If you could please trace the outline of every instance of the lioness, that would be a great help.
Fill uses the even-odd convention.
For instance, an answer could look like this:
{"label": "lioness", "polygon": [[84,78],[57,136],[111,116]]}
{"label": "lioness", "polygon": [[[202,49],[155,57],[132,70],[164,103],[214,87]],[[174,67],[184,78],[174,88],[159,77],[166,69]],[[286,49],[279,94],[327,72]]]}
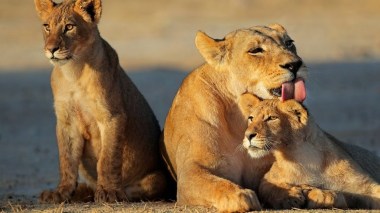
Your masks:
{"label": "lioness", "polygon": [[252,158],[259,159],[273,152],[275,160],[270,170],[266,173],[259,186],[259,197],[265,203],[275,208],[299,208],[303,207],[312,208],[363,208],[380,209],[380,185],[375,181],[336,143],[336,139],[321,130],[301,104],[294,100],[288,100],[284,102],[277,100],[266,100],[262,101],[250,94],[244,94],[241,100],[241,106],[248,118],[248,127],[245,133],[243,144]]}
{"label": "lioness", "polygon": [[39,200],[44,203],[58,203],[70,200],[76,188],[79,171],[86,181],[95,191],[95,202],[113,202],[121,200],[127,200],[152,199],[161,194],[165,187],[165,178],[160,166],[158,143],[160,132],[160,127],[148,103],[119,65],[117,52],[100,36],[97,25],[101,16],[102,7],[100,0],[65,0],[59,4],[49,0],[35,0],[36,10],[43,23],[43,32],[45,43],[45,55],[54,66],[51,79],[57,123],[56,130],[59,153],[60,173],[60,181],[55,191],[43,191]]}
{"label": "lioness", "polygon": [[252,160],[237,149],[243,138],[246,124],[242,122],[244,118],[238,106],[238,99],[241,94],[249,92],[266,99],[277,98],[287,99],[295,98],[301,102],[307,96],[303,79],[306,77],[306,68],[301,58],[297,55],[295,45],[282,26],[276,24],[268,26],[260,26],[237,30],[228,34],[224,39],[214,39],[201,32],[197,34],[195,43],[198,49],[207,62],[191,73],[183,82],[177,93],[167,117],[164,129],[162,148],[163,154],[177,180],[177,198],[179,204],[213,206],[222,211],[240,211],[257,210],[261,208],[260,204],[254,191],[258,187],[259,181],[269,168],[273,161],[272,156],[257,160]]}

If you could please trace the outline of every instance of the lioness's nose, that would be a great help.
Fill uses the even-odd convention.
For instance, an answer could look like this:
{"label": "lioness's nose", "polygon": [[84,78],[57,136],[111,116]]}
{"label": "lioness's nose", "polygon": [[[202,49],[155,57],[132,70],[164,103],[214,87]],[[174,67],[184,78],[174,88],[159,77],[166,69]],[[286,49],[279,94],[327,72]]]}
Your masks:
{"label": "lioness's nose", "polygon": [[286,69],[293,73],[295,76],[298,71],[300,67],[301,67],[303,62],[300,60],[296,60],[298,61],[294,61],[283,65],[280,65],[281,67]]}

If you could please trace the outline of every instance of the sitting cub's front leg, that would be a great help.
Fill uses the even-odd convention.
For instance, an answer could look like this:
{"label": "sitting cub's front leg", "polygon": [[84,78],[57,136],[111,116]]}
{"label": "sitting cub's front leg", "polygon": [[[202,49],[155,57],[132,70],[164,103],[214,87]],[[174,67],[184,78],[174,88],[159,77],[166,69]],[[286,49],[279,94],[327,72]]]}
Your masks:
{"label": "sitting cub's front leg", "polygon": [[99,125],[100,129],[101,137],[101,152],[97,164],[97,175],[98,173],[97,185],[95,193],[95,202],[111,202],[122,201],[127,199],[125,191],[123,187],[122,180],[122,166],[123,160],[122,156],[123,152],[123,145],[125,138],[123,137],[124,127],[124,122],[123,118],[117,116],[103,122]]}
{"label": "sitting cub's front leg", "polygon": [[42,203],[60,203],[69,201],[76,187],[78,174],[78,170],[80,159],[82,155],[83,149],[83,140],[77,128],[73,125],[73,121],[69,119],[71,118],[59,116],[66,113],[60,113],[60,109],[56,106],[57,120],[57,124],[56,128],[58,148],[59,153],[60,175],[60,181],[56,189],[52,191],[50,190],[46,190],[41,193],[39,201]]}

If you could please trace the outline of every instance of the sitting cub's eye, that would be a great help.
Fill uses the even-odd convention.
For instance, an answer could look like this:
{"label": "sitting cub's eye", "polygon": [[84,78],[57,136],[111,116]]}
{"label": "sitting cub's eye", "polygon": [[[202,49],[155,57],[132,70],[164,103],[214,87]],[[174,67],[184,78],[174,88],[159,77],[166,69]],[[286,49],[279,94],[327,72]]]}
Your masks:
{"label": "sitting cub's eye", "polygon": [[248,51],[248,54],[253,55],[261,53],[265,52],[264,51],[264,49],[260,47],[256,48],[253,48]]}
{"label": "sitting cub's eye", "polygon": [[65,26],[65,30],[66,32],[71,30],[75,27],[74,26],[73,24],[68,24]]}
{"label": "sitting cub's eye", "polygon": [[288,48],[292,48],[294,45],[293,41],[294,43],[294,40],[287,40],[285,43],[286,47]]}
{"label": "sitting cub's eye", "polygon": [[46,32],[50,32],[50,28],[49,24],[43,24],[44,29]]}
{"label": "sitting cub's eye", "polygon": [[264,120],[267,121],[271,121],[276,120],[279,118],[276,116],[269,116]]}
{"label": "sitting cub's eye", "polygon": [[253,120],[253,116],[249,116],[248,118],[248,122],[252,122]]}

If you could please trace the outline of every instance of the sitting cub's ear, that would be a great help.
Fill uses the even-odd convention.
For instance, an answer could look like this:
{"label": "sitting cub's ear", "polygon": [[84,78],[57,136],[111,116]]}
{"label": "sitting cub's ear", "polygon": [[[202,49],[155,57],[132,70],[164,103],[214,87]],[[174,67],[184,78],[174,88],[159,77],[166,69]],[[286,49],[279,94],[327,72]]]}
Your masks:
{"label": "sitting cub's ear", "polygon": [[276,23],[269,25],[269,28],[273,29],[279,32],[286,33],[287,32],[285,28],[281,25]]}
{"label": "sitting cub's ear", "polygon": [[102,9],[101,0],[76,0],[74,9],[77,13],[81,15],[82,17],[86,22],[93,23],[97,24],[99,22],[101,15]]}
{"label": "sitting cub's ear", "polygon": [[241,110],[242,111],[244,116],[248,116],[252,113],[255,106],[260,103],[260,99],[258,98],[254,95],[248,93],[244,93],[246,94],[241,95],[239,99],[239,106]]}
{"label": "sitting cub's ear", "polygon": [[41,20],[46,20],[48,16],[56,5],[52,0],[34,0],[35,6],[37,13]]}
{"label": "sitting cub's ear", "polygon": [[299,122],[300,122],[304,125],[306,125],[308,120],[308,112],[306,108],[300,103],[295,100],[291,99],[283,102],[279,102],[279,106],[280,110],[284,112],[293,116],[296,116]]}
{"label": "sitting cub's ear", "polygon": [[213,39],[203,32],[199,31],[196,35],[195,42],[197,48],[208,64],[209,64],[214,67],[216,67],[222,64],[226,59],[228,50],[226,41],[223,39],[224,40]]}

